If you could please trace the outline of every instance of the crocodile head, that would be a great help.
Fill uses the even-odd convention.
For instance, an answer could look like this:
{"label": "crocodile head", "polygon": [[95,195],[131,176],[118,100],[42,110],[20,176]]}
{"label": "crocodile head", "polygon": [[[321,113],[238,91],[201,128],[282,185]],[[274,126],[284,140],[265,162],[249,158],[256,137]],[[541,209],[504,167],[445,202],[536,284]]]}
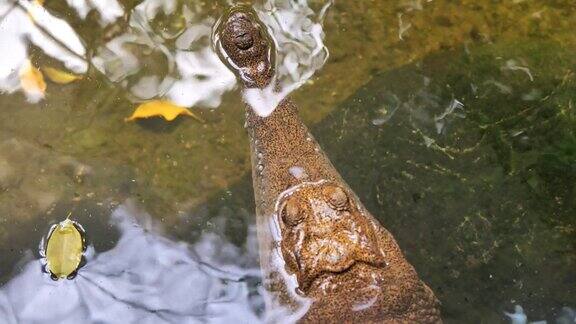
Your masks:
{"label": "crocodile head", "polygon": [[377,233],[373,225],[361,212],[344,188],[332,183],[322,183],[303,186],[295,190],[288,196],[281,199],[278,212],[282,234],[281,249],[289,271],[295,274],[300,288],[304,293],[308,293],[313,283],[328,275],[337,275],[348,271],[360,263],[372,268],[386,268],[385,252],[379,248]]}
{"label": "crocodile head", "polygon": [[262,88],[269,84],[273,73],[273,63],[274,44],[263,25],[259,20],[253,10],[247,7],[240,6],[234,8],[225,14],[220,19],[216,25],[213,36],[214,44],[216,50],[222,59],[231,69],[237,73],[246,87],[257,87]]}
{"label": "crocodile head", "polygon": [[327,181],[304,183],[291,188],[281,195],[276,206],[275,214],[281,233],[279,250],[285,262],[286,271],[295,276],[299,293],[315,300],[303,322],[323,322],[327,316],[341,322],[372,322],[376,321],[433,323],[440,322],[439,303],[433,293],[418,277],[414,269],[404,258],[392,236],[372,219],[362,207],[354,195],[347,187],[335,182]]}

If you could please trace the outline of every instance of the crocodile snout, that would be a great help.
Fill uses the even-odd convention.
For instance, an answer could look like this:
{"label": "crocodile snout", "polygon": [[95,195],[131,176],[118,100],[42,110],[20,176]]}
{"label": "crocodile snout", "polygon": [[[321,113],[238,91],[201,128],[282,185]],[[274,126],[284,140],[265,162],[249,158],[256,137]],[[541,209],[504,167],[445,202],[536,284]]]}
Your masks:
{"label": "crocodile snout", "polygon": [[241,12],[236,12],[229,17],[227,24],[227,28],[233,42],[236,47],[241,50],[246,50],[253,46],[254,42],[254,32],[257,32],[250,21],[248,17],[245,13]]}
{"label": "crocodile snout", "polygon": [[273,73],[272,63],[274,53],[273,42],[268,34],[266,29],[258,18],[256,12],[249,7],[243,6],[239,6],[233,8],[224,15],[218,22],[215,27],[214,42],[215,48],[223,61],[237,74],[247,87],[265,87],[269,82]]}

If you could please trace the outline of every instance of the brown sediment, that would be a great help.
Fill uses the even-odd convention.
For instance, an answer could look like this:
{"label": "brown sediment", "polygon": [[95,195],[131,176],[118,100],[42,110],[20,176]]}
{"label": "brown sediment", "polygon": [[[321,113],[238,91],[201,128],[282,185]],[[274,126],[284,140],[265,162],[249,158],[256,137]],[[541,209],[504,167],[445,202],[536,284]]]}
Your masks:
{"label": "brown sediment", "polygon": [[[262,117],[247,105],[246,122],[251,144],[253,185],[255,194],[261,264],[265,274],[265,285],[272,297],[267,305],[272,313],[276,307],[285,307],[289,313],[296,313],[302,322],[440,322],[439,303],[433,293],[419,278],[413,267],[407,262],[393,237],[364,207],[336,170],[298,116],[297,107],[285,97],[270,115]],[[246,8],[234,9],[222,18],[216,31],[216,45],[223,59],[240,77],[245,87],[263,89],[268,86],[274,86],[271,42],[254,14]]]}

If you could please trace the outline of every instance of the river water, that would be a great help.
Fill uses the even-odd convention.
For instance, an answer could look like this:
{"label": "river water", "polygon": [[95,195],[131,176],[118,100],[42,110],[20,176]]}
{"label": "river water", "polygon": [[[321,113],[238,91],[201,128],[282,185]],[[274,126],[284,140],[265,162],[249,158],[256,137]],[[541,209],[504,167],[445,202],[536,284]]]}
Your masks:
{"label": "river water", "polygon": [[[261,287],[247,139],[243,125],[243,105],[237,81],[215,55],[211,45],[212,26],[233,1],[126,0],[0,1],[0,323],[258,322],[271,317],[263,310],[267,292]],[[506,0],[284,1],[262,0],[251,3],[275,39],[277,71],[282,82],[295,90],[291,93],[307,125],[368,209],[393,233],[407,257],[441,301],[445,322],[511,322],[505,312],[514,313],[517,320],[568,323],[576,317],[576,50],[576,7],[573,1]],[[51,227],[68,216],[85,228],[87,249],[75,279],[54,281],[43,270],[42,245]],[[193,112],[199,119],[182,116],[170,123],[158,118],[125,122],[139,104],[157,99],[168,100]]]}

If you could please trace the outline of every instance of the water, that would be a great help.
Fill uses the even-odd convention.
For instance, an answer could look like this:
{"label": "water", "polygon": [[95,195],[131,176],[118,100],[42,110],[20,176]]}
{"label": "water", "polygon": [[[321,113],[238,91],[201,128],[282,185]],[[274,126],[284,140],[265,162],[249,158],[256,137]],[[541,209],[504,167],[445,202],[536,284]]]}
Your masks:
{"label": "water", "polygon": [[[23,2],[17,7],[4,0],[0,5],[0,89],[0,312],[5,323],[109,321],[119,318],[149,322],[224,321],[231,318],[262,319],[265,294],[259,279],[247,137],[243,125],[243,105],[234,80],[210,49],[211,26],[228,6],[227,2],[123,1],[58,2],[46,0],[43,5]],[[277,42],[282,76],[287,83],[301,86],[291,94],[308,125],[333,162],[366,205],[395,236],[406,255],[443,303],[442,310],[446,322],[510,322],[503,311],[512,312],[520,304],[529,321],[570,317],[568,307],[576,308],[575,189],[576,178],[575,91],[576,9],[571,1],[435,1],[360,1],[302,1],[291,6],[282,1],[255,2],[256,10],[276,12],[277,21],[266,21]],[[74,280],[53,282],[42,270],[38,246],[52,225],[65,219],[69,212],[87,230],[87,261]],[[124,123],[140,102],[165,97],[196,112],[205,122],[182,118],[170,123],[158,120]],[[45,91],[22,91],[20,72],[27,60],[37,68],[52,67],[84,76],[66,85],[47,80]],[[287,35],[299,41],[292,46],[279,33],[281,26],[299,26]],[[53,28],[60,42],[45,36]],[[25,10],[35,13],[38,29]]]}

